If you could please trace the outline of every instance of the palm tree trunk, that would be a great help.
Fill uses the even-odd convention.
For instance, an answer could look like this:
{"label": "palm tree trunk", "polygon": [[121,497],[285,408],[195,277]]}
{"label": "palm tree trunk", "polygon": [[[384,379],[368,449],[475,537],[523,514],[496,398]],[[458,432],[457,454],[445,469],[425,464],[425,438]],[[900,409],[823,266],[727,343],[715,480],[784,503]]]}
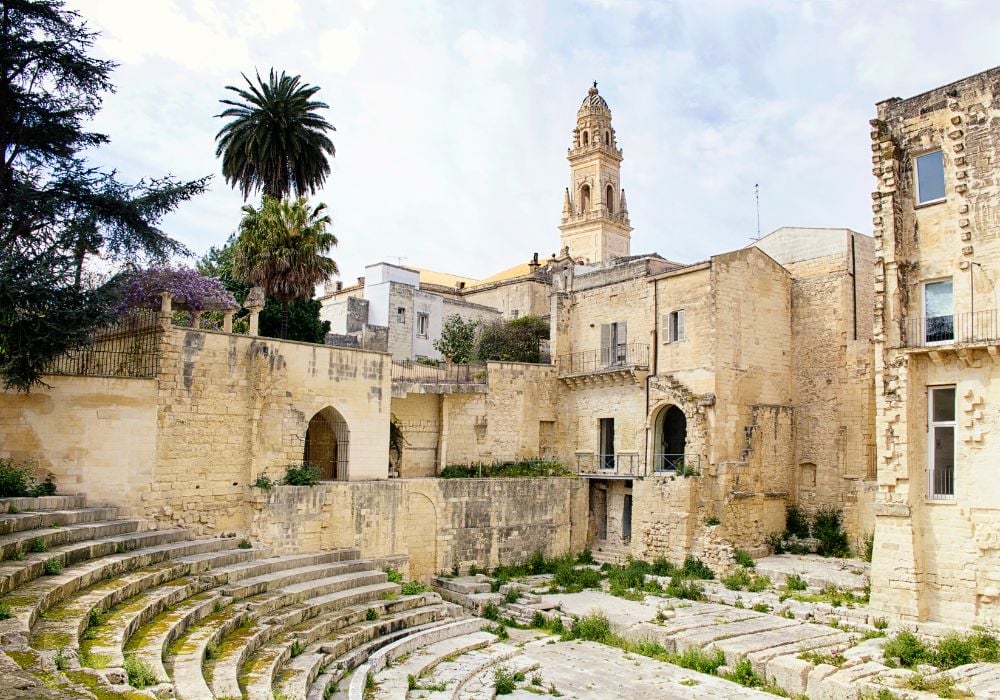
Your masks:
{"label": "palm tree trunk", "polygon": [[290,302],[286,299],[282,299],[282,305],[280,326],[280,330],[279,334],[281,339],[287,339],[289,320],[289,312]]}

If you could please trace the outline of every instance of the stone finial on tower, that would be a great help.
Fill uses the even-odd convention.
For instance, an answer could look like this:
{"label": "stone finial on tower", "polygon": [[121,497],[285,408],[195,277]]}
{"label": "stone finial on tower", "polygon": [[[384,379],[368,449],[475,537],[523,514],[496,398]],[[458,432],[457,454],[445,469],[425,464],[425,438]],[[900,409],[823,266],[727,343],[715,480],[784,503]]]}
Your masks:
{"label": "stone finial on tower", "polygon": [[569,190],[567,187],[565,190],[563,208],[562,212],[564,221],[570,216],[572,212],[572,207]]}

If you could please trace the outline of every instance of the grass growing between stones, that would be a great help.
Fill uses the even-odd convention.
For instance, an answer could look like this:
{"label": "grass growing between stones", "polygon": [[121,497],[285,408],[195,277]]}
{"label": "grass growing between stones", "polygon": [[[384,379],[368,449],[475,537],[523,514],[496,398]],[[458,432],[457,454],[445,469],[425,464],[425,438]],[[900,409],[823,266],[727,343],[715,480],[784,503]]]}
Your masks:
{"label": "grass growing between stones", "polygon": [[130,655],[125,658],[123,667],[128,677],[128,681],[131,686],[138,689],[142,689],[148,686],[155,685],[159,682],[149,664],[135,655]]}
{"label": "grass growing between stones", "polygon": [[883,648],[883,653],[887,665],[913,668],[921,664],[928,664],[941,669],[949,669],[970,663],[981,662],[994,663],[1000,661],[1000,640],[991,634],[984,632],[976,632],[967,635],[951,634],[932,644],[924,641],[909,631],[903,631],[888,640]]}
{"label": "grass growing between stones", "polygon": [[912,690],[933,693],[942,698],[960,698],[973,697],[973,693],[957,688],[954,679],[947,676],[941,675],[930,677],[915,672],[904,680],[904,687]]}

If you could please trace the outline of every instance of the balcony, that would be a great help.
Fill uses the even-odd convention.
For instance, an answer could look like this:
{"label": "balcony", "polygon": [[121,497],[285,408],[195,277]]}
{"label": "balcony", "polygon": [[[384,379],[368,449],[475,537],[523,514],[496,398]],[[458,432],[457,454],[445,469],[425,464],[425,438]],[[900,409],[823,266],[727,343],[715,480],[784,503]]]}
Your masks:
{"label": "balcony", "polygon": [[622,479],[642,478],[645,474],[645,466],[640,458],[640,454],[597,454],[590,452],[577,452],[577,474],[584,477]]}
{"label": "balcony", "polygon": [[901,323],[901,347],[924,350],[932,353],[938,350],[955,349],[963,350],[970,347],[986,347],[992,356],[997,357],[996,346],[1000,345],[1000,317],[997,310],[986,310],[943,316],[904,319]]}
{"label": "balcony", "polygon": [[653,474],[659,475],[700,476],[701,472],[701,454],[677,454],[655,453],[653,457]]}
{"label": "balcony", "polygon": [[645,379],[640,373],[649,371],[649,348],[648,344],[632,343],[562,355],[557,358],[557,377],[573,388],[582,388],[592,386],[640,383]]}
{"label": "balcony", "polygon": [[393,398],[402,398],[411,393],[422,394],[484,393],[487,389],[487,369],[485,365],[445,364],[434,366],[423,364],[418,362],[393,360],[391,374]]}

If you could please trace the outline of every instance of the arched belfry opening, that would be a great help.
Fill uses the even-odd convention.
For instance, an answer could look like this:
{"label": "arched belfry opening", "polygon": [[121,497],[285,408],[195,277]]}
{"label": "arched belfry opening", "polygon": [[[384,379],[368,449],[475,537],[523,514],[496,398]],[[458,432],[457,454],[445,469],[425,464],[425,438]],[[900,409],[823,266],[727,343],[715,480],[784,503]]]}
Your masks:
{"label": "arched belfry opening", "polygon": [[310,420],[306,433],[303,460],[319,468],[321,480],[346,480],[349,454],[349,429],[347,423],[338,411],[331,407],[327,407],[316,413]]}
{"label": "arched belfry opening", "polygon": [[612,185],[608,184],[606,188],[606,195],[605,200],[607,209],[609,213],[614,213],[614,189]]}
{"label": "arched belfry opening", "polygon": [[606,146],[610,146],[610,132],[606,130],[604,133],[604,137],[605,143]]}
{"label": "arched belfry opening", "polygon": [[657,416],[655,426],[654,457],[654,471],[673,471],[684,466],[684,458],[686,450],[687,430],[687,420],[682,410],[674,405],[669,405],[660,410]]}
{"label": "arched belfry opening", "polygon": [[582,137],[582,145],[584,146],[588,146],[589,144],[589,132],[587,131],[583,131]]}
{"label": "arched belfry opening", "polygon": [[591,190],[589,184],[582,184],[580,192],[581,212],[588,212],[591,208]]}

